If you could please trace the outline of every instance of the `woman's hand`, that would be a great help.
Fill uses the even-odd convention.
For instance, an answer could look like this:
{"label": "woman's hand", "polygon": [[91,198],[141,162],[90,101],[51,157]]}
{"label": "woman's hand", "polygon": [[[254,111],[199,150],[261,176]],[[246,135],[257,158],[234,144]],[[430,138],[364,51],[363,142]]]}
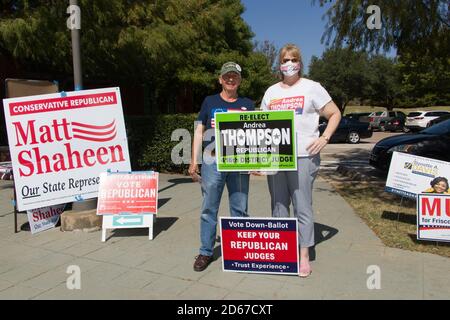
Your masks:
{"label": "woman's hand", "polygon": [[322,136],[312,142],[307,148],[307,152],[308,151],[310,155],[315,155],[317,154],[327,145],[328,141]]}
{"label": "woman's hand", "polygon": [[327,127],[325,129],[321,137],[315,140],[307,147],[307,151],[312,155],[318,154],[327,144],[329,140],[336,130],[340,122],[341,118],[341,114],[338,108],[332,100],[322,108],[321,112],[321,116],[324,116],[328,121]]}

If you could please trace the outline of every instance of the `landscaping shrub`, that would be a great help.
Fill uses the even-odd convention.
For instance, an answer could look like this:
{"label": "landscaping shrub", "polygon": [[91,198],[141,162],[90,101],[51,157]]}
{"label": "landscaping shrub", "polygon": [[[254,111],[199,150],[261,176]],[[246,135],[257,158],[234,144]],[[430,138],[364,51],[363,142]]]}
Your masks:
{"label": "landscaping shrub", "polygon": [[[177,165],[172,162],[171,157],[172,149],[181,141],[171,141],[172,132],[177,129],[187,129],[190,133],[190,137],[193,138],[194,124],[197,114],[169,114],[167,115],[158,115],[136,118],[131,118],[126,119],[129,148],[132,165],[133,170],[152,170],[160,172],[186,173],[188,168],[189,164],[183,164]],[[191,144],[188,140],[189,149]]]}

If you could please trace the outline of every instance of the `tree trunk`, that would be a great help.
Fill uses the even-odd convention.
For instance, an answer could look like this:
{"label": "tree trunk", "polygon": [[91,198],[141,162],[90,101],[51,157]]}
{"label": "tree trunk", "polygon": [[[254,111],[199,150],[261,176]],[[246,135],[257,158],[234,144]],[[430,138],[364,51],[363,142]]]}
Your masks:
{"label": "tree trunk", "polygon": [[343,115],[345,111],[345,109],[348,103],[348,100],[347,102],[343,102],[340,107],[341,114]]}

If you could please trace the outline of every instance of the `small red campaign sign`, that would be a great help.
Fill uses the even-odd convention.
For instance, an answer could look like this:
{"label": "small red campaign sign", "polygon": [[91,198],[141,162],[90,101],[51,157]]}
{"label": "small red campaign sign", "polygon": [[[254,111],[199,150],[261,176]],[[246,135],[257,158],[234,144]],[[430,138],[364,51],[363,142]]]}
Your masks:
{"label": "small red campaign sign", "polygon": [[135,214],[157,214],[158,177],[158,173],[154,172],[142,172],[122,173],[104,173],[100,174],[100,181],[98,197],[97,215]]}
{"label": "small red campaign sign", "polygon": [[440,241],[450,242],[450,194],[419,194],[417,198],[417,239],[421,240]]}
{"label": "small red campaign sign", "polygon": [[280,274],[293,274],[298,275],[299,270],[298,265],[298,235],[297,220],[294,218],[225,218],[220,218],[221,232],[223,267],[224,271],[246,272]]}

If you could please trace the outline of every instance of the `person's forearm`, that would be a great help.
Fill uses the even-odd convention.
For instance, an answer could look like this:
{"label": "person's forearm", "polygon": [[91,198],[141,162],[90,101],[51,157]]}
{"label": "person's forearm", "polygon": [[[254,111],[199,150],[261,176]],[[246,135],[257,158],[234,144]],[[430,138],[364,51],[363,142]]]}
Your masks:
{"label": "person's forearm", "polygon": [[201,148],[203,137],[203,130],[199,125],[196,129],[194,133],[194,140],[192,146],[191,160],[191,164],[195,164],[199,163],[197,161],[199,158],[199,153],[201,152],[202,148]]}
{"label": "person's forearm", "polygon": [[338,127],[341,119],[341,115],[340,112],[336,112],[338,113],[333,113],[328,120],[328,123],[326,128],[323,134],[329,138],[334,134]]}

